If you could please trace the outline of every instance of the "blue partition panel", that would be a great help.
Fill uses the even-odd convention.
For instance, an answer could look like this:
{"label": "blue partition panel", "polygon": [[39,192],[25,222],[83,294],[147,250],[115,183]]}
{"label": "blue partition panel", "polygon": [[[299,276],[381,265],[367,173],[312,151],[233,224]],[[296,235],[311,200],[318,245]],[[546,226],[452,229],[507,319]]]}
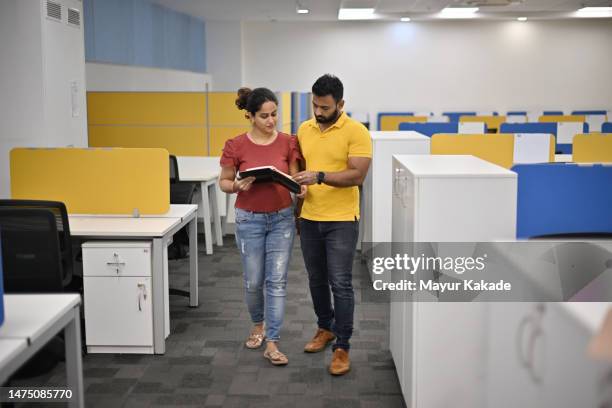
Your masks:
{"label": "blue partition panel", "polygon": [[556,138],[557,134],[557,123],[553,122],[540,122],[536,123],[502,123],[500,127],[499,133],[544,133],[553,134]]}
{"label": "blue partition panel", "polygon": [[377,116],[377,130],[379,131],[381,130],[380,125],[382,115],[383,116],[414,116],[414,112],[379,112]]}
{"label": "blue partition panel", "polygon": [[612,122],[607,122],[603,124],[602,125],[602,133],[612,133]]}
{"label": "blue partition panel", "polygon": [[563,111],[556,110],[552,110],[550,111],[543,111],[543,116],[555,116],[564,115]]}
{"label": "blue partition panel", "polygon": [[460,117],[463,116],[476,116],[476,112],[474,111],[468,111],[464,112],[443,112],[442,115],[450,117],[449,118],[449,122],[459,122]]}
{"label": "blue partition panel", "polygon": [[415,131],[430,137],[435,134],[440,133],[458,133],[458,123],[456,122],[453,123],[439,122],[417,123],[405,122],[399,124],[399,131]]}
{"label": "blue partition panel", "polygon": [[572,115],[607,115],[607,111],[605,110],[576,110],[571,112]]}
{"label": "blue partition panel", "polygon": [[527,115],[527,111],[509,111],[508,110],[507,115]]}
{"label": "blue partition panel", "polygon": [[561,163],[517,165],[510,169],[518,174],[517,221],[517,238],[525,238],[563,234],[583,234],[612,233],[612,166],[593,165],[589,166]]}

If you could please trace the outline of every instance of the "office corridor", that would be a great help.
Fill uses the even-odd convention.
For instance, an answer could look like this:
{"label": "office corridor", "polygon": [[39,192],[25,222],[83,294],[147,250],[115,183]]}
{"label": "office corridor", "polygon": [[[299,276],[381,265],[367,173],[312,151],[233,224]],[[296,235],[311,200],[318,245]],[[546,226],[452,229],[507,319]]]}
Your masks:
{"label": "office corridor", "polygon": [[[285,321],[281,335],[280,348],[291,360],[286,367],[275,367],[262,357],[263,349],[250,350],[242,346],[250,327],[250,320],[243,298],[241,263],[232,236],[226,236],[224,248],[215,247],[214,256],[205,256],[203,242],[199,244],[200,294],[200,307],[188,309],[186,297],[170,296],[171,334],[167,340],[167,352],[164,356],[142,355],[93,354],[83,356],[86,407],[204,406],[241,407],[404,407],[394,366],[388,348],[388,302],[373,291],[365,268],[357,259],[354,265],[354,282],[356,298],[355,329],[351,350],[352,370],[345,376],[333,377],[326,372],[331,358],[331,347],[322,353],[308,354],[303,352],[303,346],[314,334],[316,325],[299,243],[295,243],[289,274]],[[61,362],[48,374],[40,377],[17,381],[13,385],[61,386],[65,383],[64,366]],[[170,287],[188,287],[188,259],[170,261]]]}

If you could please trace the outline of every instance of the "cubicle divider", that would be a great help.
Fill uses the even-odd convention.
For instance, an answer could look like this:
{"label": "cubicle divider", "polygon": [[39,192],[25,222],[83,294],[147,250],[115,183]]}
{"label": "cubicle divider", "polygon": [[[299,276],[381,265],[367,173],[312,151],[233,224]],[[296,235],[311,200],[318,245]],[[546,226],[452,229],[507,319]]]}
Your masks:
{"label": "cubicle divider", "polygon": [[[236,92],[88,92],[89,147],[163,147],[175,156],[220,156],[226,140],[248,130],[250,125],[243,112],[235,107]],[[278,120],[279,130],[291,134],[291,92],[280,92],[276,94],[279,101]]]}
{"label": "cubicle divider", "polygon": [[191,92],[87,92],[88,125],[89,147],[149,147],[164,148],[174,155],[187,156],[208,155],[207,122],[207,101],[205,93]]}
{"label": "cubicle divider", "polygon": [[480,122],[485,123],[487,128],[490,133],[497,133],[501,124],[506,122],[506,116],[496,115],[486,115],[482,116],[476,115],[464,115],[459,118],[459,122],[461,123]]}
{"label": "cubicle divider", "polygon": [[608,119],[608,114],[607,110],[576,110],[572,111],[572,115],[582,115],[585,117],[585,121],[589,126],[589,132],[602,132],[602,126]]}
{"label": "cubicle divider", "polygon": [[[574,137],[573,144],[573,152],[572,161],[576,163],[595,163],[599,162],[604,163],[612,163],[612,133],[600,134],[596,133],[590,134],[579,134]],[[612,179],[610,183],[612,190]]]}
{"label": "cubicle divider", "polygon": [[163,214],[169,211],[169,154],[166,149],[154,148],[135,148],[129,149],[117,148],[91,149],[71,148],[16,148],[10,152],[11,186],[11,196],[15,199],[30,199],[64,201],[69,213],[76,214]]}
{"label": "cubicle divider", "polygon": [[458,122],[449,122],[439,123],[435,122],[421,123],[409,123],[403,122],[399,124],[399,131],[415,131],[426,136],[432,137],[434,134],[443,133],[458,133],[458,129],[459,125]]}
{"label": "cubicle divider", "polygon": [[612,178],[612,166],[551,163],[551,164],[514,165],[511,170],[518,174],[517,229],[517,238],[528,238],[555,235],[582,234],[612,234],[612,218],[609,213],[612,206],[612,190],[609,185]]}
{"label": "cubicle divider", "polygon": [[377,122],[377,131],[392,131],[399,130],[399,124],[406,122],[412,123],[413,122],[427,122],[427,116],[416,116],[411,112],[382,112],[378,113]]}
{"label": "cubicle divider", "polygon": [[546,123],[547,122],[585,122],[585,115],[561,115],[563,114],[555,115],[549,115],[545,114],[540,116],[538,121]]}
{"label": "cubicle divider", "polygon": [[443,112],[442,115],[446,116],[449,118],[449,122],[459,122],[461,116],[476,116],[478,112],[472,111],[456,111],[454,112]]}
{"label": "cubicle divider", "polygon": [[604,133],[612,133],[612,122],[606,122],[602,124],[601,128],[601,132]]}
{"label": "cubicle divider", "polygon": [[522,123],[504,123],[500,125],[500,133],[522,133],[520,134],[536,133],[540,134],[545,133],[554,135],[556,140],[556,153],[567,154],[572,154],[572,140],[575,135],[588,132],[588,125],[581,122],[562,122],[558,123],[554,122]]}
{"label": "cubicle divider", "polygon": [[475,135],[436,134],[432,136],[431,145],[431,155],[472,155],[505,168],[509,168],[513,166],[514,148],[514,135],[510,134],[501,134],[493,136],[481,134]]}

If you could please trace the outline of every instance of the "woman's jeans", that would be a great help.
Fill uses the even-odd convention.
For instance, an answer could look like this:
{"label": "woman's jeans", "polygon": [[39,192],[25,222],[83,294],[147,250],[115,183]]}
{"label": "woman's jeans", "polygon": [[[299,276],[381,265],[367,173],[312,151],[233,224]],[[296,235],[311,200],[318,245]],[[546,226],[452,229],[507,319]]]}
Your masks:
{"label": "woman's jeans", "polygon": [[277,212],[257,213],[236,208],[236,242],[242,258],[247,306],[253,323],[260,323],[265,320],[266,337],[268,341],[278,341],[284,315],[288,267],[295,234],[294,212],[293,207],[288,207]]}

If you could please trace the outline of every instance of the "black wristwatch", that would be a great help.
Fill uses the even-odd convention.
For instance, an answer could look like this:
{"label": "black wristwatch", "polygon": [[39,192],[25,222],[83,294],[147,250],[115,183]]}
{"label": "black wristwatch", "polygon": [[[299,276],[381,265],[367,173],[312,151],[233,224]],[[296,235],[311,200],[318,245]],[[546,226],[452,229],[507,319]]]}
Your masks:
{"label": "black wristwatch", "polygon": [[317,184],[322,184],[324,180],[325,176],[325,173],[321,171],[319,171],[317,175]]}

